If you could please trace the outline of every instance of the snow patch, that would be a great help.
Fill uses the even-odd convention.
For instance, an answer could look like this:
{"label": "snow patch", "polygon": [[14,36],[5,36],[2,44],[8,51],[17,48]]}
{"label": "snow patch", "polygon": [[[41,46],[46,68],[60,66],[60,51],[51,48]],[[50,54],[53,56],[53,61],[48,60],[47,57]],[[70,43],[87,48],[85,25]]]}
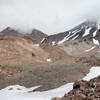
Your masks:
{"label": "snow patch", "polygon": [[[57,96],[61,97],[66,93],[67,93],[73,89],[73,83],[69,83],[67,84],[62,86],[58,88],[52,90],[40,92],[28,92],[33,90],[31,89],[35,89],[39,86],[35,87],[34,87],[30,89],[23,87],[24,86],[11,86],[4,89],[0,90],[0,100],[49,100],[54,97],[59,97]],[[16,92],[16,88],[19,88],[20,87],[21,90],[17,90]],[[13,89],[11,90],[8,89],[10,88],[13,87]]]}
{"label": "snow patch", "polygon": [[93,38],[93,43],[97,45],[99,45],[99,41],[94,39]]}
{"label": "snow patch", "polygon": [[80,35],[78,35],[73,38],[71,39],[74,40]]}
{"label": "snow patch", "polygon": [[[30,92],[40,87],[41,86],[37,86],[30,88],[26,88],[23,86],[17,85],[13,85],[15,86],[9,86],[4,89],[3,88],[1,92],[0,90],[0,98],[2,94],[2,97],[4,95],[8,96],[16,93],[25,93]],[[7,95],[6,93],[7,91]]]}
{"label": "snow patch", "polygon": [[100,28],[100,24],[98,22],[97,27],[99,30]]}
{"label": "snow patch", "polygon": [[75,37],[76,38],[80,35],[75,36],[79,31],[80,33],[80,30],[76,30],[78,31],[74,31],[76,32],[73,34],[70,33],[70,37],[69,35],[66,40],[68,40],[73,37],[73,41]]}
{"label": "snow patch", "polygon": [[45,39],[44,37],[41,41],[41,43],[43,43]]}
{"label": "snow patch", "polygon": [[93,37],[95,37],[97,33],[97,29],[93,34]]}
{"label": "snow patch", "polygon": [[80,31],[81,30],[76,30],[72,32],[76,32],[74,34],[70,32],[69,33],[68,35],[64,37],[65,38],[57,43],[57,44],[61,44],[65,42],[66,41],[68,41],[71,37],[76,36],[73,38],[73,40],[77,38],[79,35],[75,36],[76,34],[76,33]]}
{"label": "snow patch", "polygon": [[99,76],[100,74],[100,66],[96,66],[95,68],[95,66],[91,68],[89,73],[82,79],[88,81],[89,81],[94,78]]}
{"label": "snow patch", "polygon": [[66,41],[68,36],[71,34],[69,33],[68,35],[64,37],[65,38],[57,43],[57,44],[61,44],[65,42]]}
{"label": "snow patch", "polygon": [[84,51],[87,52],[88,52],[94,49],[96,47],[93,47],[87,50]]}
{"label": "snow patch", "polygon": [[83,33],[83,37],[88,36],[86,35],[90,34],[90,32],[91,28],[87,28],[89,29],[86,29],[84,35]]}
{"label": "snow patch", "polygon": [[57,44],[56,43],[54,40],[52,43],[53,46]]}
{"label": "snow patch", "polygon": [[47,62],[52,62],[52,59],[48,58],[50,59],[47,59]]}

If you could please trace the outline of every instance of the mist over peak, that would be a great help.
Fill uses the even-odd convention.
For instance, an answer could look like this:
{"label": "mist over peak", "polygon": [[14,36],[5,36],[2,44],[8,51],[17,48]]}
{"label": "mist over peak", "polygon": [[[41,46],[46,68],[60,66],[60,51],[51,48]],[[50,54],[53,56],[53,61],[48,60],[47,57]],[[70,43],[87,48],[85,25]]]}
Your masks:
{"label": "mist over peak", "polygon": [[99,11],[100,7],[100,0],[79,0],[0,0],[0,30],[2,30],[9,26],[13,28],[24,32],[25,33],[30,33],[33,29],[37,29],[47,34],[52,34],[65,31],[70,29],[74,27],[83,21],[87,19],[95,19],[99,21],[100,17]]}

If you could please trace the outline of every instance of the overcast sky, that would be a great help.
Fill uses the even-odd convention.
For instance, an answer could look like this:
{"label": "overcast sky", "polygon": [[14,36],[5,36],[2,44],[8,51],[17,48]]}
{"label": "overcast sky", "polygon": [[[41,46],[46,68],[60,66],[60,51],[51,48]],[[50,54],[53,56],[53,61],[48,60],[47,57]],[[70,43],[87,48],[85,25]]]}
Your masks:
{"label": "overcast sky", "polygon": [[28,31],[34,28],[38,29],[48,34],[52,34],[65,31],[71,28],[87,19],[91,19],[94,18],[99,19],[100,15],[100,0],[0,0],[0,31],[8,26],[25,31]]}

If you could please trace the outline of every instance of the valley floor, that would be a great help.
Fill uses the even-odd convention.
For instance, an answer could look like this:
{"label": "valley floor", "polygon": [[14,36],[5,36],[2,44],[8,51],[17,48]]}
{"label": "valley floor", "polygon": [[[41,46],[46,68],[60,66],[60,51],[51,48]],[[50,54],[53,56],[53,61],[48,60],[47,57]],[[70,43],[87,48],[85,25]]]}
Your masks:
{"label": "valley floor", "polygon": [[[77,63],[73,61],[69,61],[66,59],[62,61],[58,61],[54,63],[50,63],[34,65],[24,66],[20,66],[21,71],[17,73],[12,76],[5,79],[0,80],[0,86],[1,86],[0,88],[3,88],[10,85],[16,85],[16,84],[30,88],[28,87],[31,87],[41,85],[41,87],[36,90],[42,91],[56,88],[70,82],[74,82],[74,81],[82,79],[89,71],[89,69],[92,67],[90,66],[86,63]],[[7,65],[6,67],[8,67]]]}

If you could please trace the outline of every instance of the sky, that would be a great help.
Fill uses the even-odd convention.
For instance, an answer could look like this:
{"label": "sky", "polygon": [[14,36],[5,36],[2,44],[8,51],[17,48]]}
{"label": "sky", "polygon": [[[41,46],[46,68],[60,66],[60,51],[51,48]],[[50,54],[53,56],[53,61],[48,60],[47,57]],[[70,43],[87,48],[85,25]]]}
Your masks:
{"label": "sky", "polygon": [[66,31],[70,29],[79,24],[85,20],[90,19],[97,19],[99,22],[100,12],[99,14],[100,6],[100,0],[0,0],[0,31],[9,26],[15,29],[19,30],[23,32],[27,32],[30,33],[32,29],[37,29],[49,35],[57,33]]}

